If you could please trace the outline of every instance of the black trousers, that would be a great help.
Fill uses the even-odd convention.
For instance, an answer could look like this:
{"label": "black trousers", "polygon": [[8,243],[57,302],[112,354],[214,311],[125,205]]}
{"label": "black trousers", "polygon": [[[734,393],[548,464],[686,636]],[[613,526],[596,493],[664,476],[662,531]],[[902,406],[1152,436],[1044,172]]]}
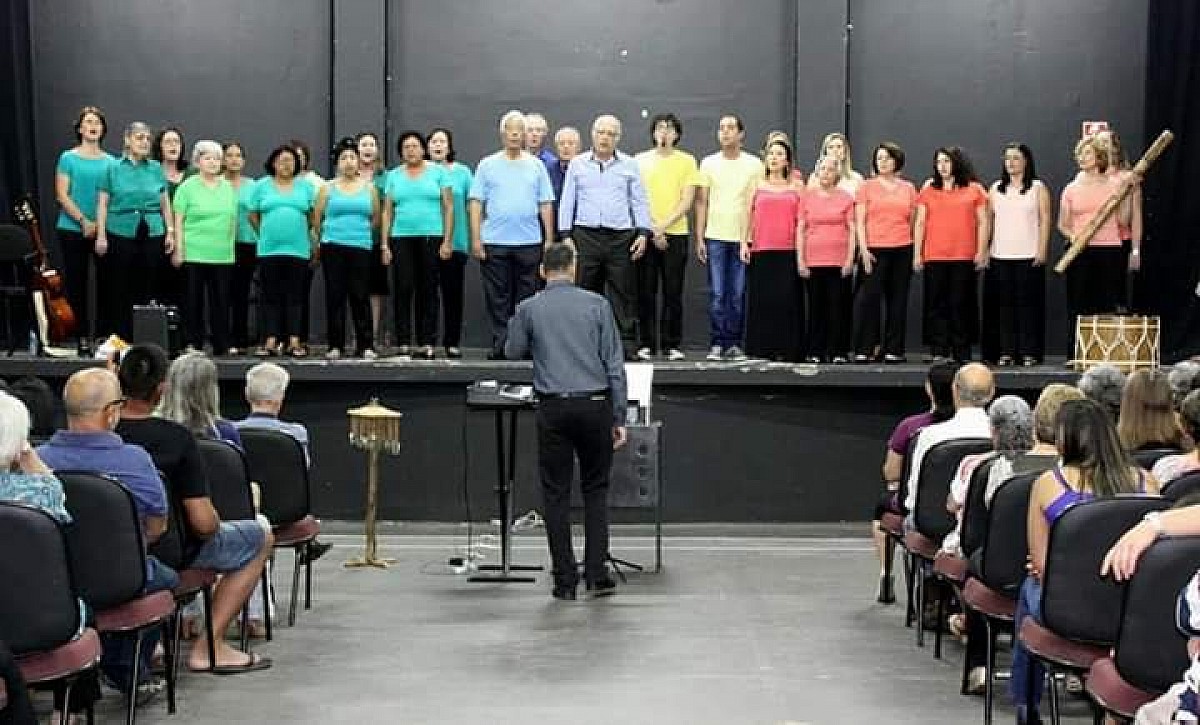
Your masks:
{"label": "black trousers", "polygon": [[223,264],[185,263],[183,267],[186,289],[185,304],[182,312],[187,333],[187,342],[198,349],[203,349],[206,328],[205,321],[205,303],[207,298],[208,323],[214,355],[224,355],[229,348],[229,310],[230,286],[234,265]]}
{"label": "black trousers", "polygon": [[1040,360],[1044,357],[1045,279],[1045,266],[1035,266],[1031,259],[996,259],[992,258],[985,276],[985,298],[990,301],[987,306],[994,318],[988,320],[986,327],[996,335],[998,354],[1017,358],[1031,356]]}
{"label": "black trousers", "polygon": [[[640,339],[638,346],[648,348],[653,352],[680,348],[682,336],[682,297],[690,238],[689,234],[667,235],[667,249],[661,250],[648,241],[645,255],[636,263],[638,279],[637,295]],[[661,312],[659,316],[657,296],[660,284],[662,289]]]}
{"label": "black trousers", "polygon": [[89,296],[89,267],[94,261],[94,239],[86,239],[80,232],[58,229],[57,234],[63,258],[62,273],[66,297],[75,315],[77,338],[86,339],[92,332],[92,311]]}
{"label": "black trousers", "polygon": [[555,582],[560,586],[573,586],[578,580],[578,571],[572,543],[570,517],[570,491],[576,456],[580,465],[580,483],[584,506],[585,550],[585,576],[588,582],[602,581],[606,576],[605,561],[608,550],[608,520],[607,497],[613,454],[612,444],[613,410],[611,401],[605,396],[598,398],[557,399],[542,397],[537,408],[538,452],[539,470],[544,500],[543,511]]}
{"label": "black trousers", "polygon": [[259,259],[263,297],[263,337],[274,337],[279,342],[287,342],[287,338],[301,335],[302,309],[307,303],[305,282],[309,268],[309,260],[291,256],[267,256]]}
{"label": "black trousers", "polygon": [[1073,357],[1076,317],[1082,315],[1115,314],[1125,305],[1126,287],[1127,255],[1122,246],[1089,246],[1075,259],[1066,272],[1066,285],[1068,320],[1067,357]]}
{"label": "black trousers", "polygon": [[114,332],[127,341],[132,340],[132,306],[149,303],[153,299],[160,301],[156,296],[157,280],[165,256],[163,236],[150,236],[143,221],[133,237],[108,234],[108,251],[101,259],[98,284],[100,304],[100,335]]}
{"label": "black trousers", "polygon": [[436,345],[438,314],[438,258],[437,251],[442,241],[441,237],[422,236],[418,237],[391,237],[389,241],[392,254],[391,266],[395,332],[395,344],[403,346],[412,344],[413,318],[415,314],[416,342],[420,347]]}
{"label": "black trousers", "polygon": [[977,275],[973,261],[936,261],[926,263],[924,267],[924,305],[923,338],[934,354],[965,360],[970,357],[971,347],[976,339],[978,328],[978,306]]}
{"label": "black trousers", "polygon": [[[912,270],[913,249],[911,245],[906,247],[871,249],[876,262],[870,274],[859,268],[858,287],[854,302],[853,349],[858,354],[873,355],[877,346],[880,354],[904,355],[909,292]],[[880,302],[883,306],[883,327],[882,344],[880,337]]]}
{"label": "black trousers", "polygon": [[468,257],[466,253],[455,251],[449,260],[438,259],[438,283],[440,288],[443,322],[443,344],[447,347],[459,347],[463,324],[464,286],[465,270]]}
{"label": "black trousers", "polygon": [[[239,242],[235,244],[235,262],[231,273],[230,290],[230,320],[231,344],[236,347],[243,348],[250,346],[251,338],[249,331],[250,303],[254,278],[257,268],[257,253],[255,244]],[[256,316],[261,327],[262,316],[260,312]]]}
{"label": "black trousers", "polygon": [[303,282],[303,289],[302,296],[303,302],[300,309],[301,315],[299,331],[299,336],[302,344],[308,344],[310,337],[311,309],[310,303],[312,283],[316,272],[315,268],[310,265],[306,267],[305,276]]}
{"label": "black trousers", "polygon": [[536,243],[528,245],[485,245],[486,257],[480,266],[482,284],[491,330],[493,352],[502,352],[507,334],[507,325],[515,310],[517,304],[534,294],[537,288],[538,270],[541,260],[542,244]]}
{"label": "black trousers", "polygon": [[611,305],[626,355],[631,355],[636,347],[637,309],[637,275],[630,253],[630,247],[636,235],[636,230],[619,230],[577,226],[572,229],[571,235],[578,249],[578,283],[580,287],[605,296]]}
{"label": "black trousers", "polygon": [[324,278],[328,347],[342,351],[346,350],[346,308],[348,303],[354,327],[356,347],[359,354],[374,347],[369,299],[370,270],[373,259],[373,250],[333,243],[322,244],[321,256]]}
{"label": "black trousers", "polygon": [[846,355],[849,345],[848,334],[849,310],[847,305],[850,280],[842,276],[840,267],[815,267],[810,269],[810,276],[807,281],[808,313],[808,327],[807,346],[808,354],[827,360],[833,357]]}

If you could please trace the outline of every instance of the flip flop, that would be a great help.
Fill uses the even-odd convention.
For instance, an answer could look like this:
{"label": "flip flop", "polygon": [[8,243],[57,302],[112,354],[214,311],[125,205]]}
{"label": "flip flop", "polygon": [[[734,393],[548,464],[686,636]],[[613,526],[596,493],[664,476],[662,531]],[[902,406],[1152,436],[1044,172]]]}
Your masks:
{"label": "flip flop", "polygon": [[191,672],[202,673],[210,673],[220,675],[234,675],[268,669],[273,666],[273,661],[269,658],[261,656],[257,654],[251,654],[248,662],[238,665],[219,665],[210,669],[206,668],[197,669],[188,667]]}

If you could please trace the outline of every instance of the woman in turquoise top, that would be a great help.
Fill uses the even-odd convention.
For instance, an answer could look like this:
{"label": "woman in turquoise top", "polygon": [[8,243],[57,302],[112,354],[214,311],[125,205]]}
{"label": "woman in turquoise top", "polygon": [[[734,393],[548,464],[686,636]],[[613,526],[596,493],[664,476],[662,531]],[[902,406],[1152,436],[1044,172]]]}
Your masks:
{"label": "woman in turquoise top", "polygon": [[396,339],[401,357],[409,356],[413,325],[410,319],[415,310],[417,343],[421,348],[419,356],[433,360],[437,334],[437,273],[440,253],[450,257],[453,247],[453,198],[449,178],[443,166],[427,161],[426,139],[417,131],[406,131],[400,135],[397,146],[403,162],[387,174],[382,216],[382,228],[389,237],[389,244],[383,248],[383,262],[392,268]]}
{"label": "woman in turquoise top", "polygon": [[90,355],[91,347],[89,336],[93,329],[88,290],[88,270],[94,251],[94,243],[97,236],[96,211],[99,186],[115,159],[99,146],[106,134],[106,120],[99,108],[88,106],[80,111],[75,124],[75,133],[79,143],[59,156],[56,170],[55,183],[56,197],[60,210],[56,225],[57,236],[63,253],[63,272],[65,291],[77,321],[78,350],[81,357]]}
{"label": "woman in turquoise top", "polygon": [[146,123],[134,122],[124,132],[124,156],[112,165],[100,185],[97,200],[97,227],[96,254],[102,257],[98,271],[99,305],[103,333],[114,332],[126,340],[132,339],[132,307],[149,303],[155,294],[157,274],[165,260],[174,250],[173,221],[166,180],[161,165],[150,158],[152,133]]}
{"label": "woman in turquoise top", "polygon": [[279,146],[271,152],[264,166],[268,175],[257,182],[251,207],[250,222],[258,234],[257,252],[261,273],[265,343],[255,351],[256,356],[263,357],[280,354],[282,350],[281,339],[287,338],[287,353],[294,357],[306,357],[308,353],[301,340],[302,310],[307,303],[305,282],[310,261],[318,259],[319,252],[311,226],[311,218],[316,192],[308,182],[296,176],[300,163],[296,151],[290,146]]}
{"label": "woman in turquoise top", "polygon": [[245,156],[243,146],[235,140],[223,144],[224,160],[223,166],[225,178],[237,193],[238,217],[234,251],[235,259],[230,284],[230,354],[237,354],[250,346],[249,323],[249,298],[254,275],[257,267],[257,235],[249,220],[250,211],[255,189],[255,180],[242,174],[245,167]]}
{"label": "woman in turquoise top", "polygon": [[[390,292],[389,283],[389,269],[382,263],[382,234],[380,229],[375,228],[375,245],[369,277],[369,296],[372,318],[372,326],[373,336],[376,341],[384,341],[380,328],[386,299]],[[379,155],[379,146],[378,137],[372,132],[360,132],[356,138],[360,161],[360,177],[372,181],[381,200],[384,192],[383,183],[386,177],[386,173]]]}
{"label": "woman in turquoise top", "polygon": [[443,318],[443,341],[448,359],[461,359],[460,343],[463,317],[463,288],[464,274],[469,252],[469,228],[467,216],[467,197],[472,181],[472,173],[469,167],[456,161],[452,132],[445,128],[436,128],[429,134],[427,143],[431,160],[444,168],[449,178],[453,202],[453,236],[451,254],[446,254],[445,248],[439,248],[439,280]]}
{"label": "woman in turquoise top", "polygon": [[320,229],[321,257],[324,273],[328,346],[327,358],[338,359],[345,348],[345,314],[348,300],[355,331],[355,341],[359,356],[368,359],[376,358],[372,334],[372,323],[368,298],[370,269],[373,255],[373,231],[379,220],[379,198],[372,180],[362,178],[359,173],[360,161],[357,144],[353,138],[344,138],[335,147],[333,153],[337,176],[322,187],[317,196],[314,214],[314,225]]}

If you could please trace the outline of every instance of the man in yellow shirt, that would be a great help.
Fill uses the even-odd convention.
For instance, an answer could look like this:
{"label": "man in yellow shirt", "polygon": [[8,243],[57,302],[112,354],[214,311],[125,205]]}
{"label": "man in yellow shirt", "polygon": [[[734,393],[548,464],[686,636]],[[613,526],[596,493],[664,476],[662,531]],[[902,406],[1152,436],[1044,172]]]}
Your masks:
{"label": "man in yellow shirt", "polygon": [[[681,122],[673,113],[654,116],[651,125],[654,148],[638,154],[636,158],[648,196],[652,226],[652,243],[638,264],[640,345],[636,357],[649,361],[657,352],[664,352],[670,361],[679,361],[686,357],[681,350],[683,281],[688,258],[689,238],[688,214],[693,205],[698,171],[697,163],[693,155],[675,148],[683,131]],[[657,313],[657,296],[660,280],[662,288],[661,318]]]}

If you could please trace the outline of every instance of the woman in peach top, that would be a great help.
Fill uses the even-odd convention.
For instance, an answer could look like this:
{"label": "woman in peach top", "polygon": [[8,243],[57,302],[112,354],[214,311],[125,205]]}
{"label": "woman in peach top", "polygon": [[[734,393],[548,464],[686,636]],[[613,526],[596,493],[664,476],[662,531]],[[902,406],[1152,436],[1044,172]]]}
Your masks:
{"label": "woman in peach top", "polygon": [[[904,165],[904,151],[893,142],[884,142],[877,147],[873,155],[873,177],[859,186],[856,195],[856,233],[861,264],[854,310],[853,341],[854,361],[858,363],[882,360],[886,363],[903,363],[909,289],[912,270],[912,222],[917,193],[912,183],[898,176]],[[880,346],[880,310],[881,300],[883,304],[884,332]]]}
{"label": "woman in peach top", "polygon": [[[1115,314],[1123,304],[1127,263],[1121,240],[1120,224],[1130,225],[1130,203],[1128,198],[1097,231],[1084,250],[1067,269],[1066,276],[1068,319],[1068,355],[1073,351],[1075,324],[1078,315]],[[1081,172],[1062,192],[1058,222],[1058,228],[1068,242],[1085,227],[1108,198],[1119,189],[1122,179],[1109,174],[1110,158],[1108,147],[1093,136],[1080,140],[1075,147],[1075,156]]]}
{"label": "woman in peach top", "polygon": [[849,345],[850,301],[849,291],[850,276],[853,272],[855,243],[854,196],[838,187],[840,163],[834,156],[823,156],[816,164],[817,187],[807,190],[803,203],[803,223],[799,230],[798,243],[801,277],[807,279],[808,303],[808,362],[846,363]]}
{"label": "woman in peach top", "polygon": [[740,249],[742,262],[748,265],[746,296],[747,313],[745,337],[746,353],[753,357],[777,361],[798,361],[801,351],[801,335],[804,324],[804,303],[798,275],[797,238],[802,216],[803,184],[800,173],[792,168],[792,149],[785,139],[776,138],[768,142],[765,153],[766,177],[758,181],[750,202],[750,232]]}

